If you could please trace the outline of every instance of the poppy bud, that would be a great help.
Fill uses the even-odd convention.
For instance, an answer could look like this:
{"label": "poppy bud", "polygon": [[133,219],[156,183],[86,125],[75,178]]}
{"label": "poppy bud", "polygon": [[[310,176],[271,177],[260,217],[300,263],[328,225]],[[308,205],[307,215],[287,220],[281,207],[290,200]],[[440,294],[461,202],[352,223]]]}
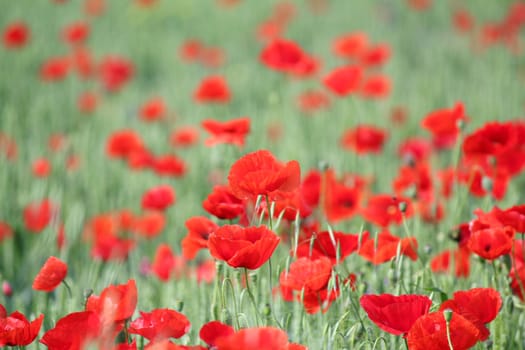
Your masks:
{"label": "poppy bud", "polygon": [[267,302],[263,308],[262,313],[262,314],[267,317],[269,318],[272,312],[270,305]]}
{"label": "poppy bud", "polygon": [[318,166],[319,170],[325,172],[323,171],[327,171],[330,167],[329,163],[327,161],[323,160],[321,161],[319,161]]}
{"label": "poppy bud", "polygon": [[3,294],[7,297],[11,297],[13,292],[12,288],[9,282],[5,281],[2,284],[2,290]]}
{"label": "poppy bud", "polygon": [[491,178],[484,176],[482,178],[481,185],[484,190],[488,192],[492,192],[493,186],[493,182]]}
{"label": "poppy bud", "polygon": [[398,206],[399,210],[403,213],[405,213],[407,209],[407,203],[402,201],[403,202],[400,202]]}
{"label": "poppy bud", "polygon": [[447,324],[449,324],[452,318],[452,313],[454,312],[450,309],[447,309],[443,310],[444,317],[445,319]]}
{"label": "poppy bud", "polygon": [[178,312],[182,312],[182,311],[184,307],[184,302],[179,300],[175,302],[175,308]]}

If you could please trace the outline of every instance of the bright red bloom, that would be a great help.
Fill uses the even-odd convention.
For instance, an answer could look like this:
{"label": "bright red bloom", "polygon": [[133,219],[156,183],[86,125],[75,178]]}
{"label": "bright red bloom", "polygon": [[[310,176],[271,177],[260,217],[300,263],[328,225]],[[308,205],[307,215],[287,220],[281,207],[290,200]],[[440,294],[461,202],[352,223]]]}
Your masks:
{"label": "bright red bloom", "polygon": [[140,216],[135,218],[133,225],[133,231],[137,234],[145,238],[151,239],[158,236],[164,229],[166,225],[166,218],[163,212],[157,211],[149,211]]}
{"label": "bright red bloom", "polygon": [[430,142],[423,138],[414,137],[407,139],[399,145],[398,149],[398,153],[401,158],[408,164],[413,163],[417,163],[422,161],[426,161],[430,156],[432,149]]}
{"label": "bright red bloom", "polygon": [[507,227],[488,228],[475,231],[471,233],[468,244],[468,248],[474,253],[488,260],[493,260],[503,255],[510,253],[511,249],[512,249],[513,239],[515,232],[512,228],[507,226]]}
{"label": "bright red bloom", "polygon": [[38,158],[33,162],[32,166],[32,170],[33,174],[35,177],[44,178],[48,176],[50,174],[51,170],[51,165],[47,159],[45,158]]}
{"label": "bright red bloom", "polygon": [[5,47],[9,49],[16,48],[20,48],[26,45],[30,38],[31,33],[29,27],[23,22],[12,22],[8,26],[4,28],[3,37],[3,43]]}
{"label": "bright red bloom", "polygon": [[212,321],[207,323],[202,326],[199,333],[199,337],[210,347],[214,347],[217,340],[222,337],[226,337],[231,335],[235,333],[234,328],[228,325],[222,323],[218,321]]}
{"label": "bright red bloom", "polygon": [[[431,170],[427,163],[421,162],[413,166],[410,165],[401,167],[397,176],[393,181],[392,186],[396,195],[409,195],[413,198],[428,204],[434,202],[434,189]],[[414,194],[409,192],[414,191]]]}
{"label": "bright red bloom", "polygon": [[113,55],[115,56],[107,56],[103,58],[100,67],[100,76],[105,89],[111,92],[117,92],[133,77],[134,73],[134,68],[133,63],[129,60],[125,58],[119,56]]}
{"label": "bright red bloom", "polygon": [[183,176],[186,172],[186,165],[184,161],[180,158],[175,155],[169,154],[165,154],[167,155],[160,156],[153,160],[153,169],[157,174],[161,176],[178,177]]}
{"label": "bright red bloom", "polygon": [[211,255],[217,259],[225,261],[229,265],[235,268],[241,267],[253,270],[258,268],[266,262],[271,256],[279,243],[280,238],[264,226],[256,227],[243,227],[236,225],[225,225],[210,234],[208,240],[208,245]]}
{"label": "bright red bloom", "polygon": [[181,243],[182,247],[182,253],[185,258],[189,260],[194,258],[199,250],[208,247],[208,236],[219,228],[217,224],[205,217],[197,216],[188,219],[185,223],[185,225],[188,230],[187,234]]}
{"label": "bright red bloom", "polygon": [[[370,198],[366,207],[360,212],[366,220],[382,227],[386,227],[393,223],[398,225],[402,223],[403,217],[407,218],[411,216],[413,212],[412,206],[410,201],[408,198],[392,196],[384,194],[379,194]],[[404,206],[404,213],[402,210]]]}
{"label": "bright red bloom", "polygon": [[129,333],[133,334],[137,334],[151,341],[157,341],[172,338],[180,338],[190,330],[190,322],[184,315],[174,310],[168,309],[156,309],[150,312],[140,312],[141,316],[130,323]]}
{"label": "bright red bloom", "polygon": [[220,219],[234,219],[240,216],[244,213],[244,202],[233,194],[229,186],[215,186],[213,190],[203,202],[202,205],[205,210],[212,215],[213,215]]}
{"label": "bright red bloom", "polygon": [[110,323],[122,321],[129,319],[133,314],[135,310],[137,302],[137,289],[135,280],[131,279],[126,284],[118,285],[111,285],[104,289],[99,296],[93,295],[88,298],[86,305],[86,311],[94,311],[100,318],[105,326]]}
{"label": "bright red bloom", "polygon": [[432,258],[430,265],[432,272],[437,273],[449,273],[452,267],[454,267],[454,275],[457,277],[468,277],[470,272],[470,257],[471,253],[469,249],[464,247],[460,247],[456,250],[452,251],[448,250],[444,251],[437,255]]}
{"label": "bright red bloom", "polygon": [[218,120],[207,119],[202,122],[202,127],[211,135],[205,142],[205,146],[212,146],[216,144],[226,143],[235,145],[241,148],[244,146],[245,138],[250,131],[250,117],[243,117],[241,118],[235,119],[224,122],[216,121]]}
{"label": "bright red bloom", "polygon": [[140,118],[146,122],[150,122],[163,119],[166,114],[166,106],[162,98],[152,98],[144,103],[141,107],[139,113]]}
{"label": "bright red bloom", "polygon": [[47,227],[51,221],[54,211],[54,207],[50,200],[46,199],[39,202],[34,202],[27,205],[24,209],[23,213],[25,226],[28,231],[35,233],[39,233]]}
{"label": "bright red bloom", "polygon": [[85,311],[81,312],[75,312],[62,317],[55,325],[55,327],[47,331],[39,342],[43,344],[50,350],[63,350],[82,349],[91,342],[99,338],[101,330],[101,323],[98,315],[91,311]]}
{"label": "bright red bloom", "polygon": [[421,126],[432,133],[433,141],[434,146],[438,149],[445,149],[453,146],[460,132],[460,123],[465,123],[469,119],[465,114],[463,102],[458,102],[453,108],[439,109],[432,112],[425,117],[421,122]]}
{"label": "bright red bloom", "polygon": [[[449,348],[447,334],[447,327],[444,312],[434,312],[423,316],[418,319],[411,328],[406,337],[409,349],[414,350],[441,350]],[[456,312],[452,312],[452,316],[449,325],[451,343],[454,350],[465,350],[469,349],[477,343],[480,339],[480,334],[478,329],[468,320]]]}
{"label": "bright red bloom", "polygon": [[63,281],[67,274],[68,268],[67,264],[61,260],[51,255],[46,261],[33,281],[32,288],[39,291],[51,292]]}
{"label": "bright red bloom", "polygon": [[275,39],[264,48],[260,55],[261,62],[269,68],[278,71],[301,76],[314,74],[317,68],[317,64],[314,58],[305,53],[299,45],[293,41],[281,39]]}
{"label": "bright red bloom", "polygon": [[380,295],[363,295],[360,299],[360,303],[362,307],[366,312],[369,318],[381,329],[389,333],[396,335],[404,335],[409,331],[418,318],[428,313],[432,303],[431,299],[426,296],[418,295],[404,295],[396,296],[389,294],[382,294]]}
{"label": "bright red bloom", "polygon": [[392,259],[397,256],[398,250],[400,255],[404,255],[415,261],[418,258],[417,253],[418,243],[415,237],[400,238],[393,235],[387,231],[383,231],[377,235],[377,242],[372,238],[365,240],[361,245],[359,252],[360,256],[376,265],[384,263]]}
{"label": "bright red bloom", "polygon": [[389,96],[391,89],[391,84],[390,80],[387,76],[383,75],[374,75],[365,78],[362,85],[360,92],[363,97],[370,98],[385,98]]}
{"label": "bright red bloom", "polygon": [[335,39],[332,45],[332,50],[335,55],[348,59],[360,57],[362,55],[363,55],[369,44],[368,37],[366,33],[362,32],[354,32],[339,37]]}
{"label": "bright red bloom", "polygon": [[277,328],[269,327],[262,327],[260,328],[248,328],[242,329],[232,335],[225,337],[221,337],[216,340],[216,350],[250,350],[254,349],[261,350],[288,350],[288,337],[285,331]]}
{"label": "bright red bloom", "polygon": [[329,74],[324,77],[323,82],[324,84],[330,91],[339,96],[346,96],[359,90],[361,86],[363,73],[362,67],[353,65],[355,66],[346,66],[334,69]]}
{"label": "bright red bloom", "polygon": [[180,260],[173,253],[169,245],[165,244],[160,244],[157,249],[151,267],[152,272],[162,281],[165,282],[169,280],[174,271],[180,263],[176,260]]}
{"label": "bright red bloom", "polygon": [[299,292],[305,289],[305,293],[318,292],[326,288],[332,273],[332,262],[326,257],[322,256],[317,259],[311,259],[307,257],[301,257],[290,264],[289,271],[283,271],[280,276],[280,283],[282,287],[297,291]]}
{"label": "bright red bloom", "polygon": [[170,138],[170,142],[172,146],[177,147],[188,147],[194,144],[198,141],[199,137],[199,131],[196,127],[190,126],[184,126],[186,127],[181,127],[171,133]]}
{"label": "bright red bloom", "polygon": [[268,151],[264,150],[261,150],[248,154],[242,157],[233,164],[230,170],[228,177],[229,184],[233,194],[240,199],[250,199],[255,200],[258,195],[269,196],[270,200],[279,198],[279,192],[292,192],[299,186],[300,180],[300,167],[298,161],[291,161],[283,165]]}
{"label": "bright red bloom", "polygon": [[90,27],[86,22],[82,22],[78,22],[72,23],[65,27],[62,32],[62,37],[68,44],[76,45],[84,43],[88,37],[90,33]]}
{"label": "bright red bloom", "polygon": [[44,62],[41,66],[40,71],[40,77],[42,81],[50,82],[62,80],[66,77],[69,72],[71,66],[70,63],[70,59],[66,56],[62,57],[54,57],[50,58]]}
{"label": "bright red bloom", "polygon": [[490,288],[474,288],[469,290],[455,292],[453,299],[446,300],[440,307],[440,311],[449,309],[460,314],[465,318],[473,323],[478,329],[480,333],[479,337],[482,342],[489,337],[490,333],[485,325],[495,319],[502,305],[502,298],[497,290]]}
{"label": "bright red bloom", "polygon": [[134,153],[138,153],[145,149],[144,148],[143,142],[139,134],[138,134],[133,130],[127,129],[122,130],[114,132],[108,139],[106,147],[106,152],[110,157],[117,158],[126,158],[130,157]]}
{"label": "bright red bloom", "polygon": [[368,239],[368,235],[366,234],[361,235],[355,234],[349,234],[337,231],[331,233],[328,231],[323,231],[316,234],[315,233],[308,239],[306,239],[299,243],[297,247],[297,256],[302,257],[308,257],[312,259],[316,259],[324,256],[330,258],[333,265],[344,260],[348,256],[357,250],[360,244],[360,237],[362,242]]}
{"label": "bright red bloom", "polygon": [[387,62],[391,55],[391,51],[390,47],[386,44],[378,44],[367,48],[366,52],[364,52],[360,58],[361,63],[365,66],[381,66]]}
{"label": "bright red bloom", "polygon": [[377,153],[381,152],[384,143],[387,136],[387,132],[374,126],[364,125],[360,125],[355,128],[347,130],[342,136],[341,143],[344,148],[354,150],[357,154],[373,153]]}
{"label": "bright red bloom", "polygon": [[228,103],[231,99],[231,95],[230,90],[224,78],[220,76],[211,76],[202,80],[200,84],[194,93],[193,97],[196,102],[201,103]]}
{"label": "bright red bloom", "polygon": [[5,309],[0,303],[0,346],[26,346],[33,342],[40,330],[44,315],[41,315],[36,319],[30,322],[27,319],[22,313],[16,311],[7,316]]}
{"label": "bright red bloom", "polygon": [[159,185],[161,186],[154,187],[145,192],[142,198],[141,206],[145,210],[149,209],[154,210],[158,210],[163,211],[175,203],[176,196],[174,191],[171,186],[167,185]]}

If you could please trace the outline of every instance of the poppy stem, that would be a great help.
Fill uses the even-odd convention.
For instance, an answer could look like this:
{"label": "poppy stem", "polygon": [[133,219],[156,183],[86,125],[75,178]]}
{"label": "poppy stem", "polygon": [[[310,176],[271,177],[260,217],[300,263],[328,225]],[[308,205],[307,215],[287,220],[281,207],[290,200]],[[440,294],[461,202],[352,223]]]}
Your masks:
{"label": "poppy stem", "polygon": [[269,227],[272,232],[273,230],[273,211],[271,207],[271,205],[268,194],[267,193],[265,197],[266,199],[266,204],[268,213],[269,221]]}
{"label": "poppy stem", "polygon": [[70,287],[66,281],[65,279],[63,280],[62,281],[62,282],[67,290],[68,292],[69,297],[71,298],[73,297],[72,292]]}
{"label": "poppy stem", "polygon": [[244,272],[246,287],[248,293],[254,309],[256,313],[257,323],[258,326],[259,324],[259,322],[262,321],[262,317],[257,306],[257,304],[255,300],[255,298],[250,288],[249,281],[248,269],[246,268],[244,268]]}
{"label": "poppy stem", "polygon": [[[449,346],[449,350],[454,350],[452,343],[450,331],[450,321],[452,317],[452,311],[450,310],[449,312],[445,313],[444,314],[445,319],[446,323],[446,329],[447,341]],[[449,310],[445,310],[445,312],[447,311]]]}

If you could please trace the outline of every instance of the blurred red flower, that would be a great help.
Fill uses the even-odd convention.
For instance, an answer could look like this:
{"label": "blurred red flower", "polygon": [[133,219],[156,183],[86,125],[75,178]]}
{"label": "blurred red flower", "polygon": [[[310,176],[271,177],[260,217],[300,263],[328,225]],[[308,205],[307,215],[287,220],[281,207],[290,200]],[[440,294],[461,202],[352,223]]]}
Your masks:
{"label": "blurred red flower", "polygon": [[64,279],[66,276],[68,271],[68,267],[66,263],[59,259],[51,255],[46,261],[36,276],[31,287],[35,290],[49,292],[53,291]]}
{"label": "blurred red flower", "polygon": [[116,158],[123,158],[125,159],[131,156],[132,154],[141,152],[145,148],[142,140],[139,134],[137,134],[134,130],[128,129],[118,131],[114,132],[109,136],[106,147],[106,152],[109,157]]}
{"label": "blurred red flower", "polygon": [[231,99],[231,95],[230,90],[224,78],[220,76],[211,76],[202,80],[200,84],[195,91],[193,97],[196,102],[201,103],[228,103]]}
{"label": "blurred red flower", "polygon": [[202,127],[211,135],[205,142],[205,146],[211,146],[223,143],[232,144],[242,148],[245,142],[245,138],[250,131],[250,117],[243,117],[223,122],[217,121],[218,120],[207,119],[202,122]]}
{"label": "blurred red flower", "polygon": [[33,174],[35,177],[44,178],[48,176],[50,174],[51,170],[51,165],[47,158],[38,158],[33,162],[32,166],[32,170]]}
{"label": "blurred red flower", "polygon": [[418,318],[428,313],[432,304],[432,300],[426,296],[420,295],[404,295],[396,296],[389,294],[383,294],[379,295],[363,295],[360,299],[360,303],[362,307],[366,312],[371,321],[384,331],[396,335],[406,335]]}
{"label": "blurred red flower", "polygon": [[130,319],[135,310],[137,302],[137,289],[135,280],[131,279],[126,284],[116,285],[111,285],[107,287],[101,292],[100,296],[93,295],[88,298],[86,304],[86,311],[94,311],[99,317],[105,327],[111,323],[123,321]]}
{"label": "blurred red flower", "polygon": [[278,71],[298,76],[305,76],[310,75],[316,72],[318,65],[316,60],[303,51],[301,47],[296,43],[290,40],[279,39],[275,39],[264,48],[260,55],[260,59],[263,64],[269,68]]}
{"label": "blurred red flower", "polygon": [[17,346],[19,347],[26,346],[33,342],[37,336],[40,330],[44,316],[45,315],[41,315],[30,323],[22,313],[16,311],[7,316],[5,308],[0,303],[0,346]]}
{"label": "blurred red flower", "polygon": [[330,100],[328,95],[322,91],[314,90],[309,90],[304,92],[298,97],[297,102],[299,108],[302,112],[307,113],[316,111],[321,110],[327,108],[330,104]]}
{"label": "blurred red flower", "polygon": [[160,244],[157,248],[151,267],[152,272],[163,282],[167,282],[172,275],[178,274],[183,266],[183,262],[181,258],[175,256],[169,245],[165,244]]}
{"label": "blurred red flower", "polygon": [[143,209],[159,210],[163,211],[175,203],[175,192],[170,185],[161,185],[160,186],[154,187],[145,192],[142,198],[141,205]]}
{"label": "blurred red flower", "polygon": [[360,58],[360,62],[366,67],[375,66],[381,66],[387,62],[391,55],[391,50],[389,45],[383,43],[381,44],[377,44],[374,46],[369,46],[366,51],[362,54]]}
{"label": "blurred red flower", "polygon": [[203,208],[209,213],[220,219],[227,219],[229,220],[234,219],[240,216],[244,213],[244,202],[233,194],[229,186],[215,186],[212,191],[202,203]]}
{"label": "blurred red flower", "polygon": [[280,239],[277,235],[264,226],[256,227],[242,227],[238,225],[225,225],[210,234],[208,238],[208,247],[212,256],[220,260],[224,261],[229,265],[235,268],[241,267],[253,270],[258,268],[266,262],[271,256],[279,243]]}
{"label": "blurred red flower", "polygon": [[25,207],[23,212],[25,228],[30,231],[34,233],[38,233],[45,229],[50,223],[54,213],[54,207],[50,200],[46,199],[39,202],[33,202],[29,204]]}
{"label": "blurred red flower", "polygon": [[147,122],[151,122],[163,119],[166,115],[166,106],[162,98],[152,98],[144,103],[141,107],[139,113],[140,119]]}
{"label": "blurred red flower", "polygon": [[346,66],[337,68],[331,71],[329,74],[324,77],[323,82],[326,87],[332,92],[336,95],[343,97],[358,91],[362,85],[363,71],[360,66],[353,65],[351,66]]}
{"label": "blurred red flower", "polygon": [[190,322],[184,315],[174,310],[168,309],[155,309],[150,312],[140,312],[141,316],[130,323],[129,333],[133,334],[137,334],[153,342],[156,341],[172,338],[180,338],[190,330]]}
{"label": "blurred red flower", "polygon": [[418,243],[415,237],[400,238],[391,234],[387,231],[383,231],[378,234],[377,239],[369,238],[362,242],[359,252],[360,256],[376,265],[390,261],[399,254],[404,255],[415,261],[418,257],[417,253]]}
{"label": "blurred red flower", "polygon": [[134,67],[132,62],[125,58],[115,55],[111,55],[103,58],[99,66],[100,76],[105,89],[111,92],[117,92],[134,76]]}
{"label": "blurred red flower", "polygon": [[84,311],[71,313],[58,320],[54,327],[46,332],[39,342],[43,344],[50,350],[61,350],[82,349],[91,342],[99,338],[101,330],[101,323],[98,315],[91,311]]}
{"label": "blurred red flower", "polygon": [[81,113],[90,114],[94,112],[96,110],[99,98],[97,94],[93,92],[89,91],[86,91],[79,95],[79,96],[77,100],[77,106],[79,110]]}
{"label": "blurred red flower", "polygon": [[413,213],[412,205],[408,198],[391,196],[386,194],[378,194],[369,198],[367,205],[361,212],[365,219],[366,220],[382,227],[386,227],[392,224],[401,224],[404,216],[406,218],[410,217]]}
{"label": "blurred red flower", "polygon": [[170,142],[172,146],[177,147],[188,147],[195,144],[199,138],[199,131],[196,127],[190,126],[184,126],[178,128],[170,134]]}
{"label": "blurred red flower", "polygon": [[342,136],[341,143],[344,148],[354,150],[357,154],[374,153],[380,153],[388,133],[384,130],[370,125],[360,125],[352,129],[346,130]]}
{"label": "blurred red flower", "polygon": [[154,159],[152,167],[156,174],[161,176],[178,177],[183,176],[187,171],[185,162],[177,156],[171,154],[167,154],[158,157]]}
{"label": "blurred red flower", "polygon": [[386,75],[373,75],[365,78],[362,85],[360,92],[363,97],[370,98],[385,98],[389,96],[391,89],[391,84],[390,80]]}
{"label": "blurred red flower", "polygon": [[65,79],[71,68],[71,63],[69,57],[65,56],[60,56],[58,57],[53,57],[48,59],[41,65],[40,72],[40,76],[41,80],[48,82],[52,82],[61,80]]}
{"label": "blurred red flower", "polygon": [[5,47],[9,49],[20,48],[26,45],[29,40],[31,35],[29,27],[23,22],[17,21],[18,22],[13,22],[9,24],[4,28],[3,37],[3,43]]}
{"label": "blurred red flower", "polygon": [[62,32],[62,36],[63,40],[72,45],[76,45],[83,44],[89,36],[90,32],[90,27],[88,23],[80,21],[78,21],[68,25],[63,28]]}
{"label": "blurred red flower", "polygon": [[235,333],[234,328],[226,324],[222,323],[218,321],[212,321],[207,323],[202,326],[199,332],[199,336],[209,347],[213,348],[216,344],[217,339],[221,337],[226,337],[231,335]]}
{"label": "blurred red flower", "polygon": [[13,231],[10,225],[7,223],[3,221],[0,221],[0,243],[1,245],[2,241],[10,237],[12,237],[13,233]]}
{"label": "blurred red flower", "polygon": [[452,147],[455,143],[460,131],[460,123],[464,123],[470,119],[465,114],[463,102],[459,102],[452,108],[438,109],[428,114],[421,122],[421,126],[432,134],[433,142],[434,146],[438,149],[446,149]]}
{"label": "blurred red flower", "polygon": [[348,59],[358,58],[363,55],[369,44],[367,34],[363,32],[352,32],[354,33],[349,33],[336,38],[332,45],[332,50],[335,55]]}
{"label": "blurred red flower", "polygon": [[185,221],[185,225],[188,231],[181,243],[182,247],[182,253],[185,259],[190,260],[194,258],[199,250],[208,247],[208,239],[210,234],[218,229],[220,227],[208,218],[201,216],[195,216],[197,217],[192,217]]}

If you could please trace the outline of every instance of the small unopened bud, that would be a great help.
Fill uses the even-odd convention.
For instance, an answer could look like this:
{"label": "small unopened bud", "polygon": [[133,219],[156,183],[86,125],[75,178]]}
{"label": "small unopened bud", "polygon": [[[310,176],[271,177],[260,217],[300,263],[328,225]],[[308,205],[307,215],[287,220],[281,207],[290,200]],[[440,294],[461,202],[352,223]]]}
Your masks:
{"label": "small unopened bud", "polygon": [[407,209],[407,203],[403,201],[398,204],[398,206],[399,210],[403,213],[405,213]]}
{"label": "small unopened bud", "polygon": [[323,160],[321,161],[319,161],[318,166],[319,170],[324,171],[328,170],[329,168],[330,167],[328,162]]}
{"label": "small unopened bud", "polygon": [[180,300],[179,300],[175,302],[175,308],[178,312],[182,312],[182,311],[184,307],[184,302]]}
{"label": "small unopened bud", "polygon": [[264,308],[263,308],[262,312],[264,316],[268,317],[270,316],[272,311],[271,312],[271,308],[269,304],[265,304]]}
{"label": "small unopened bud", "polygon": [[466,124],[464,120],[462,119],[458,119],[456,123],[457,126],[459,130],[463,130]]}
{"label": "small unopened bud", "polygon": [[448,325],[449,322],[450,323],[452,317],[452,313],[453,313],[452,309],[447,309],[443,310],[444,317]]}
{"label": "small unopened bud", "polygon": [[7,297],[11,297],[13,292],[12,288],[9,282],[5,281],[2,284],[2,290],[3,294]]}
{"label": "small unopened bud", "polygon": [[481,185],[484,190],[488,192],[491,192],[493,188],[493,182],[491,178],[484,176],[483,176],[481,181]]}

